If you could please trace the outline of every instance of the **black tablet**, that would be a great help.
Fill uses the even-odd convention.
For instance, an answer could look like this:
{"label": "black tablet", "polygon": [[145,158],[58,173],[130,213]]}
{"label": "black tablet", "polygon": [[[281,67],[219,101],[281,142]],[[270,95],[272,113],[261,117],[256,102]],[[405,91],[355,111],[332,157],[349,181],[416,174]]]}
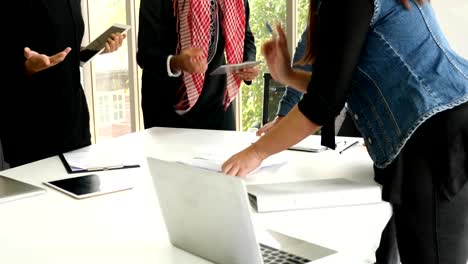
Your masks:
{"label": "black tablet", "polygon": [[131,27],[127,25],[118,24],[114,24],[105,31],[98,37],[84,48],[80,52],[80,66],[84,65],[97,55],[101,53],[105,49],[105,45],[109,37],[114,33],[120,33],[122,34],[127,32]]}
{"label": "black tablet", "polygon": [[116,192],[130,189],[132,188],[132,184],[130,180],[130,175],[120,174],[111,174],[113,173],[104,175],[92,174],[69,178],[46,182],[44,184],[59,191],[60,191],[77,199],[81,199]]}

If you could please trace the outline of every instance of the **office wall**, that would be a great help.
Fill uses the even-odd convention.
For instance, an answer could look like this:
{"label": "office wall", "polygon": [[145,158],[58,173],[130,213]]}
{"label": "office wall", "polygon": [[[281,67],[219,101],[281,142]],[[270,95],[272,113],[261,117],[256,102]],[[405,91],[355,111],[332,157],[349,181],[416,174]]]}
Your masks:
{"label": "office wall", "polygon": [[446,35],[453,49],[460,55],[468,60],[468,0],[432,0],[431,2],[433,6],[440,23],[442,29]]}

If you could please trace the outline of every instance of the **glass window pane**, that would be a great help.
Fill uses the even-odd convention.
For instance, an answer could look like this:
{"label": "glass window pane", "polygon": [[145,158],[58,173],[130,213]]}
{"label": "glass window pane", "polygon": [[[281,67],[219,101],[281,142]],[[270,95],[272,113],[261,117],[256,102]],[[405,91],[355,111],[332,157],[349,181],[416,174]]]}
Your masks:
{"label": "glass window pane", "polygon": [[300,37],[302,34],[307,25],[308,15],[309,1],[311,0],[297,0],[297,41],[299,41]]}
{"label": "glass window pane", "polygon": [[[261,54],[261,45],[271,36],[265,25],[267,21],[273,27],[278,23],[285,25],[286,17],[286,1],[266,0],[255,0],[253,1],[249,1],[250,7],[250,26],[255,38],[257,49],[257,60],[263,60],[263,56]],[[254,80],[250,86],[243,84],[242,89],[241,103],[242,107],[242,130],[246,130],[256,123],[261,123],[262,119],[263,91],[263,74],[268,71],[267,67],[265,63],[260,63],[260,75]]]}
{"label": "glass window pane", "polygon": [[[105,104],[99,104],[95,106],[95,120],[96,142],[129,133],[131,132],[129,85],[128,50],[127,41],[125,40],[121,48],[117,51],[112,53],[100,55],[92,61],[92,65],[93,75],[95,79],[93,93],[95,98],[104,97]],[[126,19],[126,9],[125,0],[94,0],[88,2],[90,26],[89,30],[91,40],[93,40],[114,23],[127,24]],[[119,110],[123,110],[122,119],[118,113]],[[119,109],[120,104],[123,109]]]}

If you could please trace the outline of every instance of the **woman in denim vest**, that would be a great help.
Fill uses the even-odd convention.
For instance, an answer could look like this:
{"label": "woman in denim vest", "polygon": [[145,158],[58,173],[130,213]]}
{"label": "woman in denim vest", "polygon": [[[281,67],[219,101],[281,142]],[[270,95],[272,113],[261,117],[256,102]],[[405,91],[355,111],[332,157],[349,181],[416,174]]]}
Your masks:
{"label": "woman in denim vest", "polygon": [[285,34],[281,28],[277,27],[279,37],[264,44],[264,54],[273,78],[282,83],[294,87],[308,89],[300,103],[281,122],[277,127],[249,147],[233,156],[223,164],[223,172],[231,175],[244,176],[259,166],[264,159],[295,144],[321,127],[323,145],[334,148],[333,121],[346,101],[355,123],[365,140],[370,155],[374,162],[376,181],[383,185],[383,199],[392,204],[401,263],[448,264],[466,264],[468,259],[468,188],[466,183],[468,176],[468,62],[453,51],[438,25],[433,9],[428,2],[407,0],[375,0],[340,1],[336,0],[311,0],[309,43],[304,62],[312,62],[314,67],[313,76],[291,69]]}

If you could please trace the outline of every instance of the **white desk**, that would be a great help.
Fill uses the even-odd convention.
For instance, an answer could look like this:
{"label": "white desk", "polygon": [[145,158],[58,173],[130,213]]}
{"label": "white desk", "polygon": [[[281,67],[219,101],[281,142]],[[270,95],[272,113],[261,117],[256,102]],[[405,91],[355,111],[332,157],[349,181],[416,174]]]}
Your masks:
{"label": "white desk", "polygon": [[[42,185],[44,181],[75,176],[68,175],[57,156],[1,172],[3,175],[41,186],[49,190],[46,194],[21,200],[0,204],[0,262],[9,264],[28,263],[67,264],[81,263],[126,263],[151,264],[209,263],[204,260],[191,255],[170,245],[144,157],[150,156],[168,160],[177,160],[188,158],[197,153],[211,151],[222,146],[227,149],[239,149],[251,142],[255,137],[251,132],[236,132],[159,128],[155,128],[114,139],[107,146],[118,151],[130,151],[144,160],[142,168],[127,170],[135,178],[135,187],[131,190],[83,200],[77,200]],[[316,209],[254,215],[255,225],[269,228],[339,251],[339,254],[360,261],[347,261],[346,263],[370,263],[382,230],[391,213],[390,205],[384,202],[376,204],[347,207]],[[287,164],[280,167],[263,169],[248,179],[248,183],[295,181],[307,179],[346,177],[361,181],[373,181],[372,163],[363,147],[353,147],[340,155],[332,150],[318,154],[290,151],[291,159]]]}

